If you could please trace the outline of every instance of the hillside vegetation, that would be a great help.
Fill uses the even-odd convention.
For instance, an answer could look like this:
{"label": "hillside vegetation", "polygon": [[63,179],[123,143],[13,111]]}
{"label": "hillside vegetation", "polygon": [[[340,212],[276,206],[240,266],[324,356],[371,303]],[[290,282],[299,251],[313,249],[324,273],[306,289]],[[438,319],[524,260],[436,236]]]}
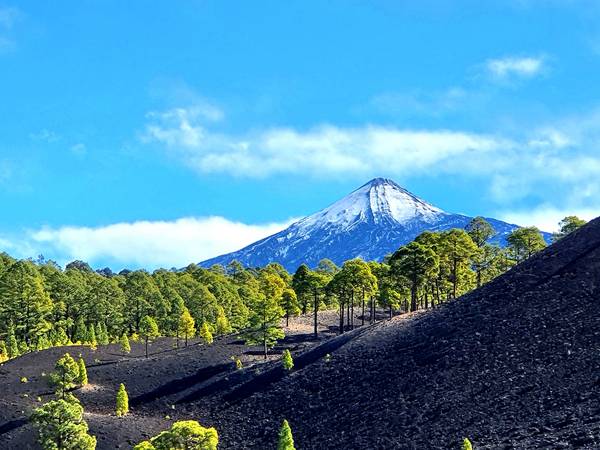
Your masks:
{"label": "hillside vegetation", "polygon": [[[81,421],[78,410],[80,403],[90,412],[90,433],[99,437],[98,448],[115,448],[124,438],[129,446],[158,427],[165,430],[172,419],[203,418],[203,424],[217,427],[224,448],[240,448],[242,438],[248,447],[264,448],[276,422],[277,433],[283,420],[288,418],[299,448],[321,448],[334,442],[324,424],[340,427],[348,445],[357,445],[356,434],[343,427],[360,420],[376,428],[377,424],[362,415],[370,410],[389,413],[394,406],[378,394],[392,388],[401,390],[404,402],[430,399],[426,393],[404,396],[418,385],[431,383],[439,375],[415,373],[415,368],[425,368],[451,356],[454,346],[439,355],[427,357],[437,346],[465,333],[443,331],[461,323],[481,341],[487,316],[512,313],[510,308],[482,312],[476,325],[470,321],[486,301],[463,308],[468,290],[489,283],[474,295],[488,295],[492,286],[503,286],[501,280],[512,279],[540,258],[534,257],[495,282],[488,281],[542,249],[544,242],[536,229],[518,229],[509,238],[510,246],[505,250],[485,244],[493,230],[481,219],[475,219],[466,230],[422,234],[381,263],[350,260],[340,268],[325,260],[314,270],[301,265],[292,277],[276,263],[261,269],[248,269],[234,263],[226,268],[201,269],[193,265],[183,271],[127,272],[118,275],[93,272],[85,263],[75,262],[64,271],[49,262],[15,261],[4,255],[0,286],[2,296],[3,358],[11,357],[6,384],[20,372],[29,372],[21,388],[7,384],[20,399],[2,415],[6,422],[0,425],[0,438],[32,443],[30,430],[21,433],[29,409],[49,398],[40,411],[62,399],[72,420]],[[285,325],[296,314],[314,314],[313,336],[319,338],[320,310],[338,310],[337,326],[331,324],[328,329],[344,335],[316,346],[288,346],[295,341],[289,339],[282,363],[276,360],[262,365],[260,369],[245,368],[239,357],[252,344],[261,348],[248,363],[254,364],[283,338]],[[65,350],[58,348],[27,359],[29,351],[74,344],[72,354],[81,353],[83,358],[73,366],[73,380],[80,380],[87,361],[86,383],[75,381],[65,389],[57,389],[57,401],[47,397],[47,375]],[[120,421],[113,420],[114,398],[119,382],[131,388],[134,419],[128,414]],[[386,448],[407,448],[385,437],[384,429],[371,433],[367,427],[361,435],[365,443],[385,443]],[[402,319],[357,329],[381,316],[382,307],[391,317],[397,311],[413,312]],[[316,436],[306,434],[313,414],[324,414],[318,425],[322,432]],[[463,300],[423,316],[417,311],[436,307],[463,294]],[[455,430],[445,428],[446,440],[460,433],[478,438],[463,425]],[[260,435],[247,421],[255,412],[260,416]],[[167,335],[180,350],[173,354],[168,340],[158,348],[152,342],[160,342]],[[415,340],[408,346],[395,343],[398,334]],[[126,357],[132,346],[141,359]],[[417,443],[420,431],[405,437]],[[78,399],[63,393],[75,388]],[[422,329],[421,323],[432,323],[435,329]],[[476,355],[480,349],[476,344],[469,351]],[[287,399],[277,407],[277,396]],[[244,430],[240,436],[232,435],[233,430]],[[368,401],[368,395],[384,404]],[[287,428],[281,434],[289,442]],[[272,421],[268,410],[277,411]],[[349,401],[346,407],[331,406]],[[26,400],[35,394],[36,402]]]}

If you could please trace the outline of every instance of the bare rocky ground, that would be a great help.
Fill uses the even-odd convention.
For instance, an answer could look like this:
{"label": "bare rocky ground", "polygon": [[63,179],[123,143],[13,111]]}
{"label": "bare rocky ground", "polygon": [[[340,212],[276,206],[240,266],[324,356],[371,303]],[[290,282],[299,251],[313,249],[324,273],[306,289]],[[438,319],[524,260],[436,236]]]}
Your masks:
{"label": "bare rocky ground", "polygon": [[[165,340],[155,343],[151,359],[136,357],[123,362],[116,349],[82,350],[89,366],[90,387],[76,393],[84,403],[91,432],[98,436],[100,449],[124,448],[168,426],[174,420],[193,418],[218,429],[223,449],[275,449],[277,432],[283,417],[290,421],[298,449],[458,449],[463,438],[469,436],[476,449],[600,449],[600,220],[596,220],[483,288],[435,310],[401,316],[315,343],[308,340],[310,317],[282,344],[295,352],[295,370],[285,374],[277,360],[259,364],[257,353],[232,338],[225,338],[209,348],[196,345],[175,352]],[[0,448],[28,448],[32,443],[30,426],[16,423],[36,402],[35,397],[48,390],[40,372],[49,371],[64,349],[54,349],[11,361],[1,368]],[[124,381],[130,392],[133,414],[121,420],[112,415],[116,386]],[[247,367],[236,372],[228,358],[241,353]],[[30,383],[19,383],[20,376],[28,376]],[[323,326],[336,323],[334,314]]]}
{"label": "bare rocky ground", "polygon": [[[291,318],[285,339],[269,353],[268,362],[264,361],[261,348],[245,346],[238,336],[219,337],[209,346],[204,345],[197,339],[191,339],[186,348],[182,339],[178,349],[174,338],[161,338],[149,344],[149,359],[145,358],[144,344],[131,342],[132,353],[123,355],[118,344],[99,346],[95,351],[87,346],[68,346],[31,353],[0,365],[0,449],[18,449],[39,448],[35,442],[34,429],[25,421],[33,409],[54,398],[47,379],[57,359],[67,352],[76,358],[82,356],[85,360],[88,371],[89,385],[73,392],[83,403],[91,433],[98,436],[98,449],[128,448],[143,439],[154,435],[172,423],[171,418],[182,418],[172,398],[231,374],[251,377],[271,360],[278,364],[282,351],[286,348],[296,354],[336,335],[337,313],[325,310],[319,317],[319,340],[313,340],[313,316]],[[120,383],[125,383],[129,394],[133,413],[124,418],[117,418],[114,413],[116,391]],[[240,358],[245,368],[241,371],[235,370],[233,356]]]}

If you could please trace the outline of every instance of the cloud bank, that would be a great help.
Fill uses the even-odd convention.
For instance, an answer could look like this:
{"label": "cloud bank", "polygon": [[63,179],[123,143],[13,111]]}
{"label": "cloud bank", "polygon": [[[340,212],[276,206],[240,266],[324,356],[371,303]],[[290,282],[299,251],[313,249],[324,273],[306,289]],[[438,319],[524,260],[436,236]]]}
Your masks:
{"label": "cloud bank", "polygon": [[18,245],[10,244],[14,239],[0,239],[0,245],[8,245],[22,257],[27,257],[39,254],[51,255],[57,258],[59,263],[64,264],[74,259],[82,259],[95,266],[99,261],[107,262],[113,269],[121,267],[136,268],[183,267],[218,255],[236,250],[279,231],[289,225],[293,221],[253,225],[228,220],[222,217],[215,216],[200,218],[187,217],[172,221],[142,221],[127,223],[119,223],[97,227],[80,227],[68,226],[56,228],[47,227],[37,230],[28,231],[26,236]]}

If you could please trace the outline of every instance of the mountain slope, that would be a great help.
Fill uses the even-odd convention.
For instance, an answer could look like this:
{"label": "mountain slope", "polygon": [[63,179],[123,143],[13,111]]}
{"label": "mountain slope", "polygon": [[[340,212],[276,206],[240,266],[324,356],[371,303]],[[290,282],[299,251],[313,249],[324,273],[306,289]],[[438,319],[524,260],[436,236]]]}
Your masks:
{"label": "mountain slope", "polygon": [[[472,218],[464,215],[448,213],[422,200],[388,179],[376,178],[327,208],[294,223],[284,230],[250,245],[238,251],[207,260],[199,264],[205,267],[215,264],[226,264],[235,259],[248,267],[263,266],[271,262],[278,262],[292,272],[301,264],[306,263],[314,267],[322,258],[328,258],[339,264],[349,259],[360,257],[366,260],[380,260],[400,246],[409,242],[424,230],[437,231],[465,227]],[[493,219],[487,218],[498,233],[493,240],[504,244],[507,235],[518,226]]]}
{"label": "mountain slope", "polygon": [[391,449],[458,449],[464,437],[470,437],[476,449],[499,449],[600,448],[600,218],[480,289],[435,310],[396,318],[356,332],[356,338],[324,358],[263,388],[249,397],[217,408],[209,414],[223,433],[224,448],[237,448],[243,435],[244,448],[268,448],[283,418],[289,419],[298,449],[347,448]]}

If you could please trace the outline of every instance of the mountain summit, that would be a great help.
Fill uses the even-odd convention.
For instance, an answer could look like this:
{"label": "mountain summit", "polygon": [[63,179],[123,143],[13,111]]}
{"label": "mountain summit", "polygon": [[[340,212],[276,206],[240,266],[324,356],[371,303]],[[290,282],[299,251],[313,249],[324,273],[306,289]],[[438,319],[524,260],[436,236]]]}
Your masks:
{"label": "mountain summit", "polygon": [[[284,230],[250,245],[238,251],[207,260],[199,264],[205,267],[215,264],[227,264],[233,260],[237,260],[247,267],[262,266],[272,262],[279,262],[290,271],[294,271],[302,262],[314,267],[322,258],[328,258],[339,264],[349,259],[360,257],[366,260],[380,260],[400,246],[409,242],[423,231],[439,231],[455,228],[464,228],[472,218],[464,215],[448,213],[416,196],[389,179],[375,178],[328,207],[294,223]],[[498,233],[493,240],[502,243],[510,232],[518,226],[489,218],[487,219]]]}
{"label": "mountain summit", "polygon": [[446,214],[442,210],[422,200],[389,179],[381,178],[375,178],[350,194],[327,208],[298,222],[306,227],[318,223],[334,224],[341,229],[350,229],[362,222],[370,222],[374,224],[385,224],[389,223],[404,224],[417,220],[429,223],[433,223],[441,216]]}

